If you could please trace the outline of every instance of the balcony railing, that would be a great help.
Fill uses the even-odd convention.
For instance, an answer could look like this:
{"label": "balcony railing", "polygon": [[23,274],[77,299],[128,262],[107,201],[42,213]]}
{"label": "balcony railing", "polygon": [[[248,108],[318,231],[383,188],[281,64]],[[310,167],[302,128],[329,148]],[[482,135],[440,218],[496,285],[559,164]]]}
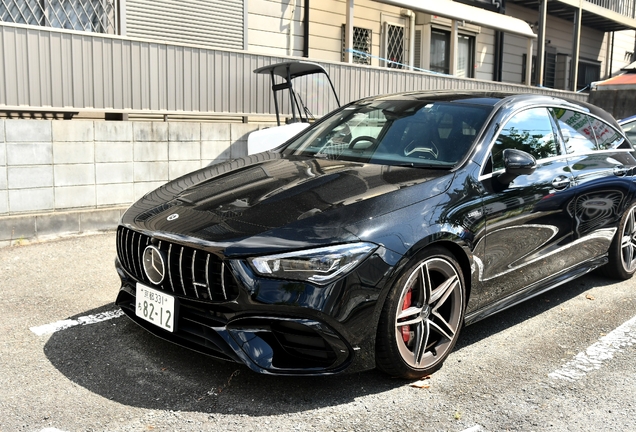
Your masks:
{"label": "balcony railing", "polygon": [[636,0],[586,0],[588,2],[612,11],[629,18],[636,18]]}
{"label": "balcony railing", "polygon": [[13,23],[99,33],[110,34],[118,34],[117,15],[117,0],[0,0],[0,21]]}

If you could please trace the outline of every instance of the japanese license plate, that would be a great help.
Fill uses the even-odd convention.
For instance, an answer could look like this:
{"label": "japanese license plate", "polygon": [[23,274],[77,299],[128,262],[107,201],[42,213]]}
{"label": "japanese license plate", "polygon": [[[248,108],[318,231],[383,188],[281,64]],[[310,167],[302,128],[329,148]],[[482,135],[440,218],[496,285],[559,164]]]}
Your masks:
{"label": "japanese license plate", "polygon": [[156,325],[161,328],[170,332],[174,332],[175,306],[175,301],[174,297],[165,293],[148,287],[137,282],[136,287],[136,315],[141,318]]}

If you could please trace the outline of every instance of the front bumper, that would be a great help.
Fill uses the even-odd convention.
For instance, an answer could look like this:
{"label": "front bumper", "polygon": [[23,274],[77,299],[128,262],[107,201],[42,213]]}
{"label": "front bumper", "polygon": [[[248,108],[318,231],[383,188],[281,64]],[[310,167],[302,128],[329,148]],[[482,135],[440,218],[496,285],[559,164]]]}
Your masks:
{"label": "front bumper", "polygon": [[176,299],[179,303],[179,312],[176,318],[176,332],[168,332],[136,316],[135,311],[135,288],[127,283],[123,283],[116,301],[127,316],[145,329],[157,336],[177,344],[219,359],[243,363],[256,372],[283,375],[312,375],[330,374],[340,372],[350,365],[354,357],[354,350],[334,331],[324,324],[310,319],[275,316],[247,316],[242,318],[228,319],[233,313],[225,314],[216,308],[202,305],[187,299]]}
{"label": "front bumper", "polygon": [[[200,291],[200,295],[188,288],[170,290],[170,285],[159,287],[151,285],[141,272],[141,267],[118,241],[118,256],[116,267],[122,283],[116,302],[130,319],[157,336],[177,344],[219,359],[242,363],[258,373],[282,375],[326,375],[349,371],[365,370],[375,367],[375,337],[379,312],[376,306],[388,267],[381,258],[375,256],[344,279],[331,286],[318,289],[308,287],[305,294],[299,296],[297,283],[291,291],[288,282],[271,280],[247,281],[244,273],[225,270],[223,288],[228,298],[218,298],[213,287],[210,295],[205,296],[207,289]],[[174,333],[164,330],[136,316],[135,311],[136,283],[162,289],[175,298],[177,312]],[[139,241],[136,237],[133,243],[137,246]],[[193,282],[198,277],[193,273]]]}

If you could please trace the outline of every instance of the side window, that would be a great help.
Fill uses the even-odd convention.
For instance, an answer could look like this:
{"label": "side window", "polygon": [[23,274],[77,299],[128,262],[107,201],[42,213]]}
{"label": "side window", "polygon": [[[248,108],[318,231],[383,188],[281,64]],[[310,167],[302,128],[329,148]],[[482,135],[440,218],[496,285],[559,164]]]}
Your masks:
{"label": "side window", "polygon": [[625,140],[615,129],[606,123],[596,118],[589,118],[596,138],[598,148],[601,150],[614,149],[621,146]]}
{"label": "side window", "polygon": [[517,113],[507,122],[497,138],[491,152],[493,171],[499,170],[504,168],[503,159],[503,150],[509,148],[522,150],[532,155],[537,159],[541,159],[559,155],[560,151],[554,132],[548,111],[544,108],[533,108]]}
{"label": "side window", "polygon": [[592,126],[587,115],[574,111],[562,109],[554,109],[553,113],[561,133],[567,154],[580,153],[586,153],[597,150],[596,142]]}
{"label": "side window", "polygon": [[622,126],[623,130],[633,145],[636,145],[636,119],[630,121],[623,125]]}

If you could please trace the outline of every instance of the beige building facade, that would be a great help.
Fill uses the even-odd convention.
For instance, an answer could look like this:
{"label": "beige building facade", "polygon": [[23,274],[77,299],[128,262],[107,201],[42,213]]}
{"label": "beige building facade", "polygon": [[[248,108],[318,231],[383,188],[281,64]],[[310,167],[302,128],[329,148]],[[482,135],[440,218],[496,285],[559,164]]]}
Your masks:
{"label": "beige building facade", "polygon": [[[281,61],[306,60],[320,63],[330,74],[342,103],[377,94],[418,90],[499,90],[513,93],[530,92],[587,100],[587,94],[564,91],[615,74],[634,57],[635,0],[550,0],[545,15],[533,0],[463,0],[261,0],[0,0],[0,200],[0,247],[46,236],[112,228],[127,205],[158,185],[210,163],[220,163],[247,156],[247,136],[251,131],[272,125],[274,108],[269,77],[253,74],[255,69]],[[311,81],[314,96],[306,99],[317,118],[333,106],[321,102],[321,86]],[[536,58],[542,51],[544,60],[542,68]],[[574,86],[571,71],[579,72]]]}
{"label": "beige building facade", "polygon": [[[353,62],[375,66],[414,68],[449,74],[449,47],[453,23],[451,19],[432,15],[371,0],[324,0],[307,2],[303,0],[248,0],[247,45],[249,51],[278,55],[305,56],[314,60],[341,61],[345,59],[345,26],[348,12],[352,2],[354,35],[352,48],[369,55],[354,55]],[[458,54],[456,76],[521,84],[525,82],[524,66],[527,41],[522,37],[510,34],[499,35],[497,29],[461,22],[458,26]],[[626,16],[598,7],[592,2],[583,1],[596,11],[609,17],[594,25],[582,25],[580,29],[579,58],[581,73],[577,90],[587,85],[590,78],[604,79],[619,72],[621,68],[630,63],[634,54],[636,20],[633,15],[633,6],[625,10]],[[544,87],[571,90],[570,70],[572,66],[575,31],[574,15],[576,10],[571,8],[572,20],[547,13],[544,48],[545,60]],[[503,13],[528,23],[534,31],[538,31],[540,11],[521,2],[507,1]],[[490,4],[489,10],[494,14],[498,13],[494,4],[504,2],[465,1],[474,7]],[[397,60],[405,66],[390,65],[386,60]],[[611,24],[611,18],[620,15],[622,21]],[[537,55],[536,42],[532,54]],[[625,29],[607,31],[616,28]],[[309,42],[305,42],[308,33]]]}

